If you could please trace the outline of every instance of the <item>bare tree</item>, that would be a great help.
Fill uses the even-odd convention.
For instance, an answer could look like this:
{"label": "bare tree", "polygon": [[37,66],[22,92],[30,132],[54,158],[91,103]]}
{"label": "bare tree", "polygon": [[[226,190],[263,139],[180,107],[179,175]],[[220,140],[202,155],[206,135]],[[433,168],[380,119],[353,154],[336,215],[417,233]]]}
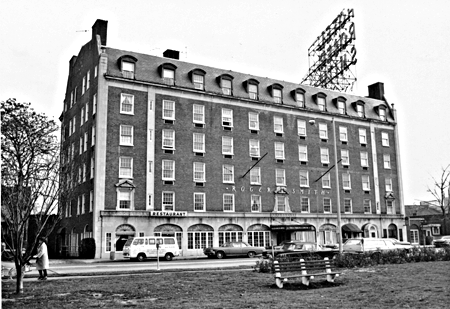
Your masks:
{"label": "bare tree", "polygon": [[433,178],[434,184],[432,188],[429,187],[427,191],[431,193],[431,195],[435,198],[437,206],[439,206],[442,212],[443,219],[443,223],[442,225],[443,229],[442,231],[444,235],[447,235],[450,231],[447,231],[447,222],[449,213],[450,203],[450,164],[446,168],[442,168],[442,172],[440,178],[438,179]]}
{"label": "bare tree", "polygon": [[[59,193],[59,144],[56,134],[59,128],[54,120],[49,120],[47,116],[35,112],[28,103],[19,103],[14,99],[9,99],[1,102],[1,168],[2,176],[1,180],[2,190],[2,240],[13,253],[17,274],[16,293],[23,293],[23,280],[25,265],[29,262],[41,236],[47,237],[58,223],[61,213],[61,208],[58,203]],[[35,234],[28,239],[28,227],[32,220],[36,229]]]}

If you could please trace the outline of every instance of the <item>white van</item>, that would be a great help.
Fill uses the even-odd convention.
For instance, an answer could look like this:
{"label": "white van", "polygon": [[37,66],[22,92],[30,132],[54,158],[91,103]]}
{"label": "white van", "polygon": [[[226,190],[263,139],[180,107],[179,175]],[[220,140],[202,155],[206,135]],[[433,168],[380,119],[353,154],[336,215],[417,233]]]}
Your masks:
{"label": "white van", "polygon": [[[164,257],[166,261],[170,261],[176,256],[180,256],[180,250],[176,238],[172,237],[142,236],[144,237],[139,237],[129,238],[124,245],[123,250],[123,254],[124,258],[130,258],[130,260],[144,261],[145,259],[150,258]],[[159,245],[159,249],[157,249],[157,245]]]}

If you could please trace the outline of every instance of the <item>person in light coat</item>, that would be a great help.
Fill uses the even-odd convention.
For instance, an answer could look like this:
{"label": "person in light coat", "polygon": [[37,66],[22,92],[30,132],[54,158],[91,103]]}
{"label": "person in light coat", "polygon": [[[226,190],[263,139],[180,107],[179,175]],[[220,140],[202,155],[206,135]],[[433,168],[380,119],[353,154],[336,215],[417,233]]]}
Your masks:
{"label": "person in light coat", "polygon": [[49,267],[49,261],[47,247],[46,242],[46,238],[44,237],[39,238],[38,252],[36,256],[35,255],[36,261],[36,268],[39,272],[39,276],[38,280],[47,280],[47,270]]}

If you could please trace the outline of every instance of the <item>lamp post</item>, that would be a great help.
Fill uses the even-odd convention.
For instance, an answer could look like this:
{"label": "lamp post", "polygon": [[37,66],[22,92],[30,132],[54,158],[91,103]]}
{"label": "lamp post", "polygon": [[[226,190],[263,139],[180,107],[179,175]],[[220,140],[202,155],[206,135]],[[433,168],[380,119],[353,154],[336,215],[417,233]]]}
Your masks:
{"label": "lamp post", "polygon": [[343,250],[342,245],[341,224],[340,193],[339,180],[338,165],[337,152],[336,131],[335,120],[333,116],[332,121],[333,128],[334,150],[334,160],[335,170],[337,194],[337,235],[339,246],[339,253],[342,254]]}

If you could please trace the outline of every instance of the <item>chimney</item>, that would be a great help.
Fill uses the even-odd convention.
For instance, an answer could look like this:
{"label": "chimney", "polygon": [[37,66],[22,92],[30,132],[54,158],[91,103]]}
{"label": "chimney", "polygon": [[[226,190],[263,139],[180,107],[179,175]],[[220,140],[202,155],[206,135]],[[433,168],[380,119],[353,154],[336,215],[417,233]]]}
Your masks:
{"label": "chimney", "polygon": [[380,82],[378,82],[374,84],[368,86],[369,94],[369,98],[377,99],[380,100],[384,100],[384,84]]}
{"label": "chimney", "polygon": [[179,60],[179,51],[168,49],[163,53],[163,55],[164,57],[174,59]]}
{"label": "chimney", "polygon": [[101,45],[106,46],[107,42],[107,27],[108,21],[97,19],[93,26],[92,27],[92,40],[96,41],[96,36],[99,35],[101,39]]}

